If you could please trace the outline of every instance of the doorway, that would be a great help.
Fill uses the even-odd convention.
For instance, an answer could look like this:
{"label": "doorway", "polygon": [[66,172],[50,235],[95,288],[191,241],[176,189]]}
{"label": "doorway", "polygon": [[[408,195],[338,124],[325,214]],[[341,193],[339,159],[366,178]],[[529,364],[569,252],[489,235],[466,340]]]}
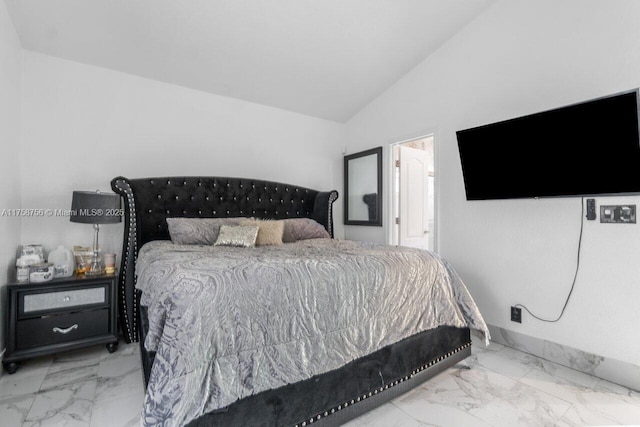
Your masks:
{"label": "doorway", "polygon": [[416,139],[396,143],[391,146],[392,154],[392,203],[391,244],[405,246],[435,251],[436,247],[435,206],[436,202],[435,191],[435,139],[433,134]]}

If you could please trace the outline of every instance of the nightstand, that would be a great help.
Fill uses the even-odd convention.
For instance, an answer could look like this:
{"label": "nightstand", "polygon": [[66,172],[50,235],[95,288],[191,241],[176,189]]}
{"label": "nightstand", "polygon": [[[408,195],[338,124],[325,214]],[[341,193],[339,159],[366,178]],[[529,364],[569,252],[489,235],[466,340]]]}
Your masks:
{"label": "nightstand", "polygon": [[115,275],[87,277],[83,275],[76,275],[47,282],[22,284],[15,283],[7,285],[7,308],[6,353],[3,360],[4,369],[11,374],[16,372],[19,361],[36,357],[105,343],[109,352],[113,352],[117,349],[118,338],[116,326],[116,292],[117,276]]}

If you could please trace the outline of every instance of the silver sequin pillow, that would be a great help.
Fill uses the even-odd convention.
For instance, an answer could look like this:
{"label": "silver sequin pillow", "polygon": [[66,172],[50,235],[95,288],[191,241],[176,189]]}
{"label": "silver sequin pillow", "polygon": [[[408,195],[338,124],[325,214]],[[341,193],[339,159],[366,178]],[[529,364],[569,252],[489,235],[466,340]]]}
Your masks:
{"label": "silver sequin pillow", "polygon": [[171,241],[176,244],[191,245],[211,245],[215,243],[217,239],[221,225],[238,225],[243,221],[247,220],[247,218],[166,218]]}
{"label": "silver sequin pillow", "polygon": [[221,225],[219,234],[214,246],[250,247],[255,246],[257,235],[258,235],[259,227],[250,225]]}

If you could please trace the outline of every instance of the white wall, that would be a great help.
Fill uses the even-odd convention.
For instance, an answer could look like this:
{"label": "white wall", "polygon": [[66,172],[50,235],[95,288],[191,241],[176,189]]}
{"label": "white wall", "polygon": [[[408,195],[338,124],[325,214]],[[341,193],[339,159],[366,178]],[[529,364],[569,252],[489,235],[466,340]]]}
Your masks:
{"label": "white wall", "polygon": [[[607,225],[594,221],[585,223],[580,271],[572,299],[562,320],[554,325],[536,321],[525,313],[522,325],[510,322],[509,307],[516,303],[524,303],[540,316],[554,317],[559,314],[570,287],[574,272],[581,212],[580,198],[466,202],[455,131],[552,108],[640,86],[640,1],[563,0],[519,1],[504,0],[496,4],[347,123],[347,146],[350,153],[425,134],[427,130],[436,129],[437,168],[439,199],[439,252],[457,268],[479,305],[488,323],[525,334],[564,344],[592,353],[640,365],[640,344],[636,329],[640,322],[640,225]],[[345,226],[346,237],[384,242],[387,230],[379,228]],[[640,197],[599,197],[596,204],[634,203],[640,207]],[[530,146],[532,155],[549,155]],[[597,174],[597,165],[591,165]]]}
{"label": "white wall", "polygon": [[[20,169],[19,165],[20,151],[21,91],[22,50],[4,2],[0,1],[0,150],[0,212],[6,209],[16,209],[21,207],[20,178]],[[20,242],[20,217],[6,216],[6,211],[4,215],[0,215],[0,332],[0,354],[4,349],[5,312],[4,311],[6,295],[5,283],[9,280],[13,280],[15,275],[15,255]]]}
{"label": "white wall", "polygon": [[[214,95],[105,69],[25,51],[22,197],[24,208],[70,209],[72,190],[110,190],[110,180],[119,174],[131,178],[150,176],[235,176],[286,182],[321,190],[342,189],[342,153],[344,125],[268,107]],[[91,246],[93,235],[92,227],[73,223],[66,217],[23,218],[22,237],[25,241],[42,243],[48,251],[59,244]],[[120,252],[122,224],[102,226],[101,248]],[[336,218],[342,218],[341,204],[336,203]],[[343,229],[338,221],[336,233],[340,236]]]}

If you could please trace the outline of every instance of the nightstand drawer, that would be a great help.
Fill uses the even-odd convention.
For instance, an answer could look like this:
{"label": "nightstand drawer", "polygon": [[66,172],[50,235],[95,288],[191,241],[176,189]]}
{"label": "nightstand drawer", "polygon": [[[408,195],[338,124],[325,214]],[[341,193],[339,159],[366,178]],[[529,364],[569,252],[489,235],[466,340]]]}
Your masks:
{"label": "nightstand drawer", "polygon": [[27,314],[37,312],[100,304],[105,304],[107,300],[106,286],[77,288],[66,290],[58,290],[49,292],[35,293],[25,293],[22,297],[20,314]]}
{"label": "nightstand drawer", "polygon": [[17,335],[16,349],[21,350],[39,346],[68,342],[102,335],[109,334],[109,309],[104,309],[94,310],[36,318],[18,321],[16,327]]}

